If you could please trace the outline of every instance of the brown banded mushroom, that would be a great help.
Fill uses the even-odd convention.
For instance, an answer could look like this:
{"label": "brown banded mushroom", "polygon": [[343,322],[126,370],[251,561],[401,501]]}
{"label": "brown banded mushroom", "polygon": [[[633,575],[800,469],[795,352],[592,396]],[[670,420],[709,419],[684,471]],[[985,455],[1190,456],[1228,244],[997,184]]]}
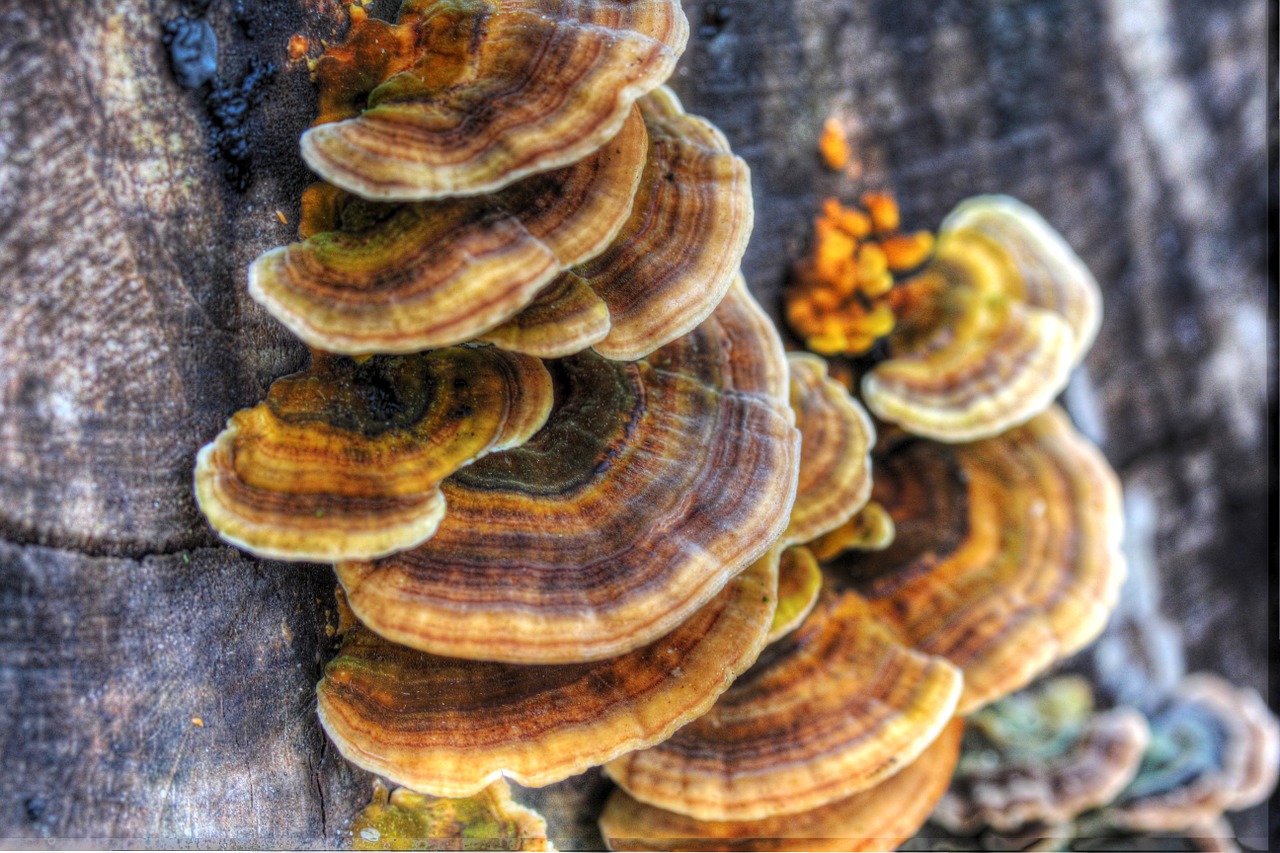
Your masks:
{"label": "brown banded mushroom", "polygon": [[380,781],[376,781],[372,801],[352,820],[348,830],[353,849],[360,850],[487,849],[496,850],[547,851],[556,849],[548,843],[546,821],[541,815],[516,803],[506,782],[498,780],[472,797],[456,799],[431,797],[403,788],[387,789]]}
{"label": "brown banded mushroom", "polygon": [[605,250],[627,221],[646,158],[647,132],[637,107],[618,134],[593,154],[565,168],[538,175],[486,196],[397,205],[368,203],[322,184],[307,191],[302,228],[308,239],[264,253],[249,268],[249,293],[292,331],[313,346],[338,353],[410,352],[468,341],[505,322],[528,305],[564,270]]}
{"label": "brown banded mushroom", "polygon": [[1240,810],[1264,801],[1274,790],[1280,766],[1280,724],[1255,690],[1235,687],[1214,675],[1204,673],[1185,677],[1160,709],[1150,715],[1151,741],[1137,775],[1102,816],[1108,825],[1136,832],[1178,832],[1215,822],[1226,811]]}
{"label": "brown banded mushroom", "polygon": [[611,850],[727,850],[772,851],[795,850],[824,851],[881,851],[894,849],[918,829],[946,788],[958,756],[963,724],[955,719],[914,761],[876,786],[808,811],[747,821],[702,821],[640,802],[622,789],[612,791],[600,820],[601,830]]}
{"label": "brown banded mushroom", "polygon": [[308,369],[275,381],[263,403],[232,415],[224,432],[197,454],[195,494],[201,510],[223,539],[256,555],[275,559],[321,561],[381,556],[422,542],[434,533],[445,511],[440,481],[484,455],[521,445],[542,427],[550,411],[553,391],[550,376],[539,360],[491,348],[457,347],[413,356],[382,356],[361,360],[315,353]]}
{"label": "brown banded mushroom", "polygon": [[720,131],[704,119],[686,113],[675,93],[661,85],[638,102],[649,132],[650,151],[630,218],[610,247],[575,269],[610,308],[611,331],[594,349],[607,358],[625,360],[638,359],[695,328],[721,302],[737,274],[754,222],[749,170],[745,162],[732,154],[728,141]]}
{"label": "brown banded mushroom", "polygon": [[561,357],[591,346],[610,359],[635,360],[686,333],[705,319],[727,292],[744,252],[753,220],[748,168],[717,129],[698,117],[686,114],[674,94],[661,86],[638,101],[632,118],[610,143],[576,164],[526,179],[488,196],[396,205],[366,203],[320,183],[304,199],[303,242],[266,252],[250,268],[250,292],[278,318],[312,345],[342,352],[404,352],[482,338],[503,347],[542,357]]}
{"label": "brown banded mushroom", "polygon": [[871,447],[875,440],[875,431],[867,414],[841,383],[829,377],[826,362],[818,356],[805,353],[788,353],[791,382],[790,400],[802,438],[797,496],[783,540],[788,543],[808,542],[839,527],[863,507],[871,492]]}
{"label": "brown banded mushroom", "polygon": [[856,593],[824,589],[814,610],[797,629],[766,648],[757,664],[740,677],[711,710],[659,745],[622,756],[606,765],[605,771],[636,800],[700,820],[741,821],[809,811],[873,787],[899,771],[924,751],[952,718],[961,687],[961,673],[947,661],[903,646]]}
{"label": "brown banded mushroom", "polygon": [[1134,778],[1150,736],[1146,719],[1134,708],[1117,708],[1097,713],[1089,684],[1080,677],[1062,677],[994,703],[971,715],[963,752],[950,790],[940,801],[932,819],[954,834],[971,835],[987,827],[1004,834],[1021,834],[1034,827],[1066,825],[1086,811],[1107,804]]}
{"label": "brown banded mushroom", "polygon": [[777,581],[775,552],[771,552],[733,579],[710,601],[670,633],[639,649],[604,661],[548,666],[526,666],[440,657],[393,644],[361,626],[351,629],[317,689],[320,721],[345,758],[363,768],[417,791],[448,797],[470,797],[503,775],[530,787],[551,784],[628,751],[661,741],[682,725],[704,713],[732,681],[753,662],[763,644],[773,616]]}
{"label": "brown banded mushroom", "polygon": [[899,325],[887,339],[891,356],[868,371],[862,382],[862,396],[871,412],[916,434],[954,443],[994,436],[1042,412],[1065,386],[1071,369],[1081,359],[1095,335],[1100,319],[1100,294],[1095,280],[1058,234],[1030,207],[1004,196],[986,196],[967,200],[944,223],[933,260],[917,275],[899,285],[893,294]]}
{"label": "brown banded mushroom", "polygon": [[620,363],[587,352],[552,364],[558,402],[544,430],[520,449],[488,457],[443,484],[450,511],[433,538],[421,547],[375,562],[341,562],[336,568],[353,610],[366,625],[392,641],[439,655],[520,663],[565,663],[611,657],[639,647],[674,629],[770,547],[785,528],[795,492],[799,439],[786,398],[786,361],[776,332],[740,280],[714,314],[694,331],[639,362]]}
{"label": "brown banded mushroom", "polygon": [[1048,666],[1082,647],[1101,630],[1116,598],[1125,571],[1120,546],[1122,519],[1118,479],[1099,452],[1075,430],[1062,410],[1053,408],[1023,426],[992,439],[965,445],[951,445],[901,436],[876,457],[872,498],[888,509],[897,534],[891,546],[879,552],[844,552],[827,566],[867,598],[876,616],[895,629],[904,641],[922,652],[946,658],[964,671],[965,687],[958,712],[970,712],[1025,685]]}
{"label": "brown banded mushroom", "polygon": [[353,36],[362,46],[348,51],[357,59],[373,56],[376,61],[345,74],[317,67],[322,86],[322,123],[302,135],[302,157],[323,179],[366,198],[380,200],[418,200],[492,192],[531,174],[564,166],[587,156],[617,134],[636,99],[668,78],[688,38],[688,24],[679,4],[671,0],[635,0],[626,4],[591,0],[405,0],[395,25],[358,22],[368,35],[353,27]]}

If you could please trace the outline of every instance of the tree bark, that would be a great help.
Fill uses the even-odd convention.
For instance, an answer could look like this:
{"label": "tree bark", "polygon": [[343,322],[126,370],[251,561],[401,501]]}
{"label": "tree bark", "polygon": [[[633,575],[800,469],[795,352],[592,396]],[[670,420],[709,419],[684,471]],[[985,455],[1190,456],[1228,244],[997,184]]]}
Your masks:
{"label": "tree bark", "polygon": [[[0,700],[0,838],[58,843],[337,846],[344,823],[368,799],[368,777],[336,757],[314,718],[314,684],[332,647],[334,581],[328,568],[256,561],[222,544],[203,522],[190,495],[193,457],[236,409],[256,403],[272,380],[303,365],[306,350],[247,297],[244,270],[255,255],[295,238],[300,192],[309,180],[296,141],[314,113],[314,90],[303,65],[285,58],[290,34],[333,39],[342,25],[337,0],[295,0],[253,5],[237,20],[237,3],[217,3],[206,13],[219,38],[220,75],[234,80],[254,57],[280,66],[249,124],[253,167],[247,192],[237,192],[212,157],[202,94],[177,87],[161,41],[162,22],[182,12],[176,1],[126,0],[105,4],[0,2],[0,266],[7,278],[0,300]],[[788,265],[803,252],[819,200],[888,186],[900,197],[907,228],[931,228],[963,196],[1003,191],[1029,202],[1065,235],[1103,284],[1107,319],[1069,402],[1132,488],[1146,492],[1160,509],[1155,545],[1168,614],[1181,626],[1190,664],[1265,690],[1268,661],[1267,497],[1276,489],[1265,455],[1276,390],[1268,384],[1267,187],[1266,5],[1260,0],[794,0],[685,3],[694,34],[673,83],[690,108],[719,124],[752,167],[758,225],[743,267],[754,290],[776,317]],[[594,774],[523,797],[546,807],[562,847],[598,845],[593,816],[606,783]],[[842,175],[823,171],[816,158],[816,133],[832,114],[850,128],[855,160]],[[1267,815],[1256,809],[1237,822],[1241,835],[1263,840]]]}

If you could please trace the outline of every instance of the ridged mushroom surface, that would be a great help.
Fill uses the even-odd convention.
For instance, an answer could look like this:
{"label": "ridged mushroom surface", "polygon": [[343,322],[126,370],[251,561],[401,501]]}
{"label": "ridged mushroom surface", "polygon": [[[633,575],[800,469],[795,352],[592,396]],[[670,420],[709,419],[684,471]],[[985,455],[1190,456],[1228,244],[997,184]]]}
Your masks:
{"label": "ridged mushroom surface", "polygon": [[639,647],[672,630],[719,591],[727,581],[767,551],[785,528],[795,491],[799,438],[786,397],[786,362],[775,329],[740,283],[702,326],[639,362],[620,363],[586,353],[552,364],[558,402],[544,429],[519,451],[491,456],[443,485],[449,509],[435,536],[421,547],[372,563],[340,563],[336,569],[354,610],[364,623],[393,641],[441,655],[522,663],[563,663],[609,657]]}
{"label": "ridged mushroom surface", "polygon": [[739,679],[708,712],[656,747],[627,754],[606,765],[606,772],[637,800],[702,820],[752,820],[807,811],[874,786],[896,773],[931,744],[952,717],[961,687],[960,672],[946,661],[903,646],[877,619],[856,592],[835,593],[827,588],[801,627],[767,647],[757,664]]}
{"label": "ridged mushroom surface", "polygon": [[487,454],[521,445],[544,425],[554,397],[551,377],[538,359],[490,348],[456,347],[418,355],[376,357],[362,361],[315,352],[309,368],[274,382],[264,402],[234,414],[223,432],[197,455],[194,492],[203,514],[223,539],[258,556],[277,559],[323,561],[377,557],[418,544],[433,535],[446,509],[439,485],[449,475]]}
{"label": "ridged mushroom surface", "polygon": [[1078,650],[1100,632],[1114,604],[1125,572],[1120,546],[1122,520],[1118,479],[1098,450],[1074,429],[1064,412],[1054,407],[1028,424],[995,438],[960,446],[901,436],[876,457],[872,498],[887,509],[897,530],[892,546],[877,552],[846,551],[827,564],[836,575],[866,596],[874,612],[909,644],[924,653],[945,657],[965,672],[965,687],[958,711],[965,714],[1018,689],[1055,662]]}
{"label": "ridged mushroom surface", "polygon": [[955,720],[911,763],[886,780],[869,789],[804,812],[747,821],[702,821],[640,802],[620,788],[611,793],[600,820],[602,833],[613,850],[862,851],[891,851],[919,829],[946,788],[959,753],[963,722]]}
{"label": "ridged mushroom surface", "polygon": [[733,680],[756,659],[772,621],[777,584],[776,555],[771,552],[736,577],[714,598],[668,634],[643,647],[611,659],[581,664],[527,666],[439,657],[388,642],[361,625],[348,632],[339,655],[329,663],[317,689],[320,721],[345,758],[361,767],[417,791],[446,797],[470,797],[502,776],[533,787],[554,783],[621,754],[667,739],[677,728],[704,713]]}
{"label": "ridged mushroom surface", "polygon": [[688,23],[678,2],[663,0],[405,0],[395,26],[364,20],[368,37],[354,27],[349,39],[371,43],[349,51],[358,58],[370,53],[379,59],[369,67],[353,66],[349,72],[320,74],[322,109],[322,123],[302,135],[302,157],[323,179],[368,199],[417,200],[491,192],[531,174],[561,167],[587,156],[617,134],[636,99],[668,78],[688,38]]}

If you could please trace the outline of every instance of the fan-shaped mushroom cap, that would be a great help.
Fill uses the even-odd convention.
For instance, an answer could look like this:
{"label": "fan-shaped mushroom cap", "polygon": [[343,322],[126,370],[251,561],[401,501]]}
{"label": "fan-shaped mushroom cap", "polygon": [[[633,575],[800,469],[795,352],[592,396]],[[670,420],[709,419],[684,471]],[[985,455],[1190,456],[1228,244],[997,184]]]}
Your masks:
{"label": "fan-shaped mushroom cap", "polygon": [[904,300],[918,301],[923,307],[908,313],[889,340],[892,357],[877,365],[862,378],[862,396],[868,408],[880,418],[900,425],[915,434],[950,442],[968,441],[996,435],[1044,410],[1066,384],[1073,361],[1076,341],[1066,320],[1050,311],[1011,300],[1008,264],[988,240],[979,244],[964,232],[942,234],[934,260],[918,276],[902,285]]}
{"label": "fan-shaped mushroom cap", "polygon": [[640,649],[600,662],[552,666],[524,666],[438,657],[390,643],[361,626],[352,630],[318,686],[320,722],[348,761],[416,790],[442,796],[470,796],[503,775],[526,785],[542,787],[621,754],[665,739],[678,727],[705,712],[724,689],[757,657],[771,623],[776,592],[776,560],[767,555],[730,581],[719,594],[669,634]]}
{"label": "fan-shaped mushroom cap", "polygon": [[1010,696],[992,704],[971,716],[964,752],[950,789],[940,802],[932,818],[953,833],[972,834],[987,826],[1003,833],[1016,833],[1028,826],[1065,824],[1085,811],[1109,803],[1134,777],[1150,734],[1145,718],[1133,708],[1119,708],[1095,714],[1089,683],[1075,676],[1051,680],[1036,690]]}
{"label": "fan-shaped mushroom cap", "polygon": [[894,849],[918,829],[945,790],[958,756],[963,723],[955,719],[914,761],[875,787],[805,812],[748,821],[702,821],[640,802],[619,788],[611,794],[600,819],[601,831],[612,850],[724,850],[779,851],[786,850],[881,851]]}
{"label": "fan-shaped mushroom cap", "polygon": [[952,716],[961,686],[961,674],[947,661],[906,648],[878,621],[858,594],[823,591],[812,613],[798,629],[766,648],[759,662],[736,682],[710,711],[655,747],[625,755],[606,765],[606,772],[633,796],[646,803],[703,820],[753,820],[806,811],[862,791],[893,775],[928,747]]}
{"label": "fan-shaped mushroom cap", "polygon": [[[384,68],[394,74],[368,93],[368,109],[356,117],[316,126],[302,135],[301,152],[309,166],[328,181],[366,198],[381,200],[417,200],[491,192],[528,175],[570,164],[590,154],[619,131],[635,99],[668,78],[687,40],[688,23],[675,0],[502,0],[409,0],[401,6],[397,34],[393,50],[398,60]],[[404,57],[404,43],[413,44],[413,56]]]}
{"label": "fan-shaped mushroom cap", "polygon": [[564,663],[608,657],[634,649],[671,630],[773,544],[787,523],[798,469],[798,437],[785,396],[785,355],[768,319],[740,284],[699,328],[640,362],[620,363],[584,353],[553,365],[558,402],[545,428],[519,451],[492,456],[444,484],[450,512],[427,545],[375,563],[340,563],[336,569],[353,608],[363,622],[390,640],[441,655],[522,663]]}
{"label": "fan-shaped mushroom cap", "polygon": [[377,781],[372,800],[351,822],[349,830],[353,849],[360,850],[477,849],[535,851],[555,850],[548,843],[546,821],[541,815],[514,802],[506,781],[498,780],[472,797],[457,799],[430,797],[400,787],[390,791]]}
{"label": "fan-shaped mushroom cap", "polygon": [[822,573],[817,561],[809,550],[801,545],[782,549],[779,558],[778,604],[767,640],[773,642],[788,634],[801,624],[816,604],[822,587]]}
{"label": "fan-shaped mushroom cap", "polygon": [[788,353],[791,382],[790,400],[802,438],[797,494],[784,540],[789,543],[807,542],[838,527],[862,508],[871,492],[871,446],[875,440],[875,432],[869,417],[841,383],[829,377],[826,362],[820,357],[805,353]]}
{"label": "fan-shaped mushroom cap", "polygon": [[605,250],[627,220],[646,157],[646,129],[637,108],[619,133],[592,155],[565,168],[531,177],[492,195],[400,205],[373,204],[348,196],[344,200],[320,184],[303,210],[311,214],[302,226],[308,240],[271,250],[254,261],[249,272],[249,292],[294,333],[313,346],[336,352],[410,352],[468,341],[509,319],[535,299],[536,295],[563,270]]}
{"label": "fan-shaped mushroom cap", "polygon": [[486,333],[481,339],[502,348],[544,358],[559,358],[579,352],[602,340],[608,333],[611,325],[608,307],[579,275],[567,270],[539,292],[532,303],[510,320]]}
{"label": "fan-shaped mushroom cap", "polygon": [[725,136],[709,122],[686,113],[674,92],[663,85],[638,101],[649,133],[650,152],[629,219],[608,249],[576,268],[609,307],[612,330],[595,348],[608,359],[637,360],[694,328],[706,318],[719,303],[734,280],[752,230],[754,219],[749,170],[744,161],[733,155]]}
{"label": "fan-shaped mushroom cap", "polygon": [[859,512],[841,526],[807,543],[809,549],[819,561],[827,561],[849,549],[874,551],[883,550],[892,544],[896,533],[892,517],[880,504],[874,501],[868,501]]}
{"label": "fan-shaped mushroom cap", "polygon": [[264,402],[231,416],[226,429],[197,455],[194,492],[201,509],[222,538],[259,556],[290,560],[330,561],[348,558],[372,558],[418,544],[432,535],[445,511],[439,482],[485,454],[521,445],[544,424],[552,405],[551,377],[538,359],[489,348],[458,347],[414,356],[377,357],[362,361],[316,353],[310,368],[274,382]]}
{"label": "fan-shaped mushroom cap", "polygon": [[1003,277],[1010,297],[1050,311],[1064,318],[1071,328],[1074,340],[1073,363],[1078,363],[1094,342],[1101,320],[1101,292],[1093,275],[1057,231],[1029,206],[1009,196],[989,195],[966,199],[944,220],[941,229],[942,235],[963,234],[985,238],[1013,266],[1014,274]]}
{"label": "fan-shaped mushroom cap", "polygon": [[1165,706],[1150,717],[1152,740],[1135,779],[1119,796],[1104,817],[1112,825],[1139,832],[1176,832],[1214,822],[1224,811],[1247,808],[1264,800],[1274,788],[1280,767],[1280,725],[1255,690],[1236,688],[1215,675],[1199,674],[1183,679]]}
{"label": "fan-shaped mushroom cap", "polygon": [[897,528],[894,543],[880,552],[846,552],[830,565],[868,598],[874,611],[917,650],[949,659],[964,671],[965,689],[958,711],[964,714],[1021,687],[1055,661],[1081,648],[1101,630],[1115,601],[1125,568],[1119,547],[1122,523],[1118,480],[1100,453],[1078,433],[1060,409],[1053,408],[1024,426],[994,438],[963,446],[907,439],[877,458],[872,498],[887,508]]}

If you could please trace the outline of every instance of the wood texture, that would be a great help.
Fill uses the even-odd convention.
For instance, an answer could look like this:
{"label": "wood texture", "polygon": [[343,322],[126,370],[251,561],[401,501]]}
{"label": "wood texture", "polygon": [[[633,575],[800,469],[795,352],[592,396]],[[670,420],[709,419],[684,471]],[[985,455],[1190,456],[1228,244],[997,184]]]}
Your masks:
{"label": "wood texture", "polygon": [[[210,158],[200,96],[175,85],[160,41],[161,21],[182,11],[175,0],[120,0],[112,4],[0,2],[0,270],[0,590],[0,752],[9,770],[0,786],[0,837],[58,843],[332,846],[343,843],[341,825],[367,798],[366,780],[332,757],[310,712],[319,662],[327,657],[331,578],[320,568],[256,562],[218,544],[191,499],[191,460],[234,410],[258,401],[271,380],[300,367],[306,352],[247,297],[244,270],[259,252],[295,239],[299,193],[308,180],[296,144],[316,106],[305,69],[284,59],[289,34],[334,37],[342,4],[325,0],[249,4],[253,38],[234,19],[234,2],[215,2],[208,13],[220,40],[221,74],[234,79],[254,56],[282,66],[251,117],[255,169],[248,193],[235,193]],[[820,198],[889,186],[900,196],[906,228],[932,227],[965,195],[1005,191],[1037,207],[1081,254],[1105,288],[1102,336],[1066,400],[1131,485],[1146,489],[1159,509],[1155,547],[1168,613],[1182,628],[1192,668],[1213,668],[1236,682],[1266,688],[1267,612],[1267,418],[1277,411],[1267,377],[1266,211],[1276,209],[1266,181],[1266,4],[1258,0],[736,0],[688,3],[691,44],[673,82],[689,109],[717,122],[752,168],[758,216],[744,268],[755,291],[777,317],[786,267],[802,252]],[[562,847],[598,845],[592,822],[606,788],[592,775],[533,796],[551,809],[551,833]],[[818,131],[832,113],[851,127],[856,177],[823,172],[814,153]],[[1241,834],[1262,843],[1267,817],[1258,809],[1236,821]]]}

